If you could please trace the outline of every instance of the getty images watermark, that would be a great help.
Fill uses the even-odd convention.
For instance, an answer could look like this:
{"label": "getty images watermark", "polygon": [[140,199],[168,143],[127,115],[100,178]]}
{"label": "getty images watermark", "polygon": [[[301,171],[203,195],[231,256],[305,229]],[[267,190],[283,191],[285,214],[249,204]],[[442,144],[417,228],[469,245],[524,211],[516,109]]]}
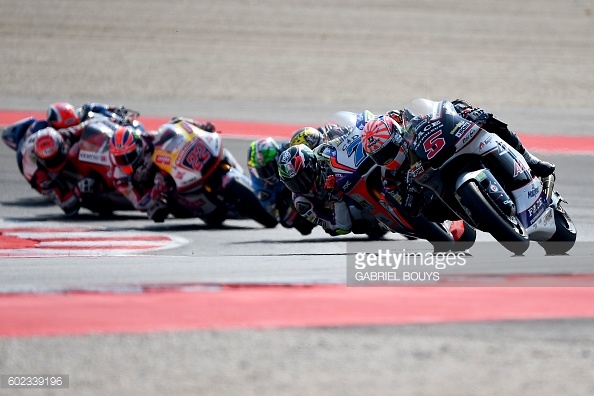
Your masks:
{"label": "getty images watermark", "polygon": [[350,241],[346,243],[347,251],[347,286],[427,286],[450,287],[594,287],[594,272],[589,265],[594,247],[592,242],[576,243],[568,253],[556,254],[549,254],[540,243],[532,242],[524,254],[515,254],[497,241],[485,241],[475,242],[472,246],[446,243],[430,243],[423,240],[386,240],[377,241]]}
{"label": "getty images watermark", "polygon": [[436,253],[432,251],[413,251],[402,248],[398,249],[379,245],[376,249],[370,249],[368,244],[363,251],[350,252],[347,259],[347,286],[397,286],[401,284],[427,284],[438,282],[442,274],[451,267],[467,265],[467,252],[442,252]]}

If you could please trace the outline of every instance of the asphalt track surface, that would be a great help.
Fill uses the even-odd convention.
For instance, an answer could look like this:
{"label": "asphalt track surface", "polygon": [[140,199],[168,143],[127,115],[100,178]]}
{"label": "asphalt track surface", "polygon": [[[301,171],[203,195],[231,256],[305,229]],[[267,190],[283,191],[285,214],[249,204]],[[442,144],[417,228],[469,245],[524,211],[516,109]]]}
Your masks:
{"label": "asphalt track surface", "polygon": [[[70,391],[44,390],[49,394],[469,394],[594,394],[594,314],[591,307],[593,287],[575,287],[592,283],[594,239],[592,155],[582,154],[559,155],[550,146],[541,156],[558,164],[558,187],[579,230],[578,245],[565,257],[545,257],[536,245],[523,258],[512,257],[480,233],[481,247],[455,275],[472,274],[480,287],[344,288],[347,243],[365,240],[357,235],[331,239],[318,229],[306,237],[280,227],[267,231],[251,221],[229,221],[222,230],[208,230],[197,220],[169,220],[154,225],[137,213],[117,213],[114,219],[101,219],[87,213],[70,220],[24,185],[9,148],[0,147],[0,227],[12,229],[23,243],[28,226],[52,234],[54,244],[71,241],[70,245],[24,251],[3,244],[1,251],[12,256],[0,258],[0,332],[0,374],[70,374]],[[40,112],[53,100],[121,102],[149,117],[184,115],[208,119],[317,125],[338,109],[384,111],[417,96],[468,98],[496,113],[520,133],[537,136],[575,135],[591,139],[594,44],[592,8],[587,1],[434,3],[330,2],[103,2],[101,6],[65,0],[31,3],[4,1],[0,5],[2,62],[0,109]],[[161,236],[169,237],[169,248],[147,252],[113,249],[82,249],[54,228],[98,239],[110,235],[124,242],[131,234],[153,244]],[[223,130],[224,144],[244,163],[248,140],[234,138]],[[395,246],[426,251],[428,245],[389,235]],[[0,394],[21,394],[3,388]]]}

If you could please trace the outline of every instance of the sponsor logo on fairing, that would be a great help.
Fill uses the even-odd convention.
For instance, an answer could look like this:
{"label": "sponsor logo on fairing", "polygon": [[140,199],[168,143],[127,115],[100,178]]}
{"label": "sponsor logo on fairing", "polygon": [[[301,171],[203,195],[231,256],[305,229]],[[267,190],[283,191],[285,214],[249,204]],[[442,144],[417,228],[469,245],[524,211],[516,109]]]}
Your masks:
{"label": "sponsor logo on fairing", "polygon": [[160,154],[156,156],[155,161],[156,163],[168,166],[171,164],[171,158],[172,157],[165,155]]}
{"label": "sponsor logo on fairing", "polygon": [[532,188],[534,189],[529,190],[527,194],[528,196],[528,198],[533,198],[537,196],[540,191],[541,190],[537,187]]}
{"label": "sponsor logo on fairing", "polygon": [[109,166],[110,162],[107,154],[102,153],[98,153],[90,151],[80,150],[79,155],[79,160],[86,162]]}
{"label": "sponsor logo on fairing", "polygon": [[424,172],[424,168],[419,161],[411,167],[410,171],[411,177],[415,178],[417,177]]}
{"label": "sponsor logo on fairing", "polygon": [[514,178],[519,174],[527,170],[523,163],[521,161],[517,160],[515,161],[514,162],[514,174],[513,176]]}

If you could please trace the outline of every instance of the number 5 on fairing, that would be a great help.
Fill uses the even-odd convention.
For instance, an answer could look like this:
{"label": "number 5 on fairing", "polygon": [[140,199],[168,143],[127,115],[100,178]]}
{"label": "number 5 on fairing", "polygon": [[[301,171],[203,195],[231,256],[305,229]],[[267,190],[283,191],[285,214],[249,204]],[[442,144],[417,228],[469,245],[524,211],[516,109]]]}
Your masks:
{"label": "number 5 on fairing", "polygon": [[441,136],[442,132],[441,130],[434,133],[424,142],[423,146],[429,160],[433,158],[446,144],[445,139]]}

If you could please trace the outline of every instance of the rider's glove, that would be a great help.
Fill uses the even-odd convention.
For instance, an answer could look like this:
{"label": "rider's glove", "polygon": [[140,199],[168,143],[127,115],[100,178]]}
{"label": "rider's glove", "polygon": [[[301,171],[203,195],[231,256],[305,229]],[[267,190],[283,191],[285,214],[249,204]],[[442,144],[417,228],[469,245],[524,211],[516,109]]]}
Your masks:
{"label": "rider's glove", "polygon": [[490,118],[490,114],[479,108],[475,108],[463,115],[462,115],[464,118],[469,120],[477,124],[477,125],[482,127],[484,124],[488,122]]}
{"label": "rider's glove", "polygon": [[491,117],[491,114],[487,113],[481,108],[474,107],[470,104],[463,100],[457,99],[452,102],[456,111],[457,111],[459,115],[466,119],[471,121],[482,127],[486,123],[488,122]]}
{"label": "rider's glove", "polygon": [[473,109],[473,106],[469,103],[464,100],[460,99],[457,99],[451,102],[453,104],[456,111],[461,115],[465,112],[467,112]]}
{"label": "rider's glove", "polygon": [[386,192],[394,192],[398,187],[400,183],[395,180],[396,179],[386,177],[382,179],[383,191]]}
{"label": "rider's glove", "polygon": [[339,201],[343,198],[344,192],[340,189],[336,188],[336,179],[334,175],[328,175],[325,180],[324,189],[328,194],[327,200],[330,202],[335,202]]}
{"label": "rider's glove", "polygon": [[157,200],[165,196],[167,192],[168,188],[166,184],[162,174],[158,173],[157,173],[154,178],[154,183],[153,187],[151,191],[151,199],[156,200]]}
{"label": "rider's glove", "polygon": [[117,115],[122,118],[126,118],[127,114],[128,111],[126,107],[122,106],[114,106],[109,109],[110,110]]}
{"label": "rider's glove", "polygon": [[53,191],[53,181],[45,171],[38,170],[35,175],[35,181],[32,186],[37,190],[43,195],[50,195]]}
{"label": "rider's glove", "polygon": [[394,121],[400,125],[404,125],[403,124],[402,110],[392,110],[388,112],[387,115],[388,116],[394,120]]}
{"label": "rider's glove", "polygon": [[218,131],[216,131],[216,127],[210,122],[207,122],[200,124],[200,128],[208,132],[216,132],[221,133]]}
{"label": "rider's glove", "polygon": [[336,185],[336,179],[334,175],[330,175],[326,177],[326,178],[324,186],[325,190],[329,191],[333,191],[335,189]]}

